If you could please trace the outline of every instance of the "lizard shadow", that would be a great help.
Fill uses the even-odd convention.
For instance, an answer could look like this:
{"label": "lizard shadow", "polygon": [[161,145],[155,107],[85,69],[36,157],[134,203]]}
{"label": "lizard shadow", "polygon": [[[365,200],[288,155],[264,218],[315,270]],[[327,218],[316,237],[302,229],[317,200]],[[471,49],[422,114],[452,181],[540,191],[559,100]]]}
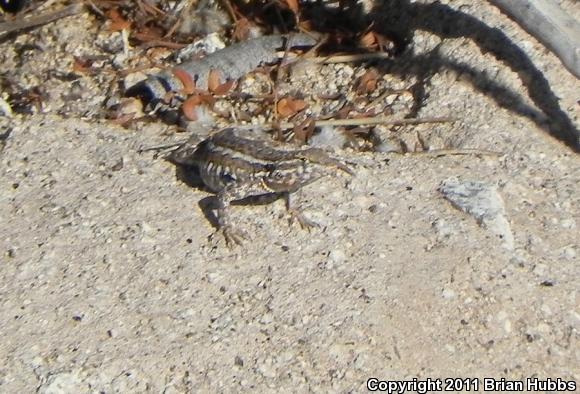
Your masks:
{"label": "lizard shadow", "polygon": [[[204,184],[195,166],[186,166],[181,164],[173,163],[176,167],[176,178],[190,187],[195,189],[202,190],[212,193]],[[215,212],[218,208],[218,197],[213,193],[212,195],[205,197],[198,201],[198,205],[204,216],[215,230],[219,229],[218,219]],[[235,206],[262,205],[268,205],[281,198],[282,195],[278,193],[268,193],[266,194],[251,196],[238,200],[232,201],[231,205]]]}
{"label": "lizard shadow", "polygon": [[[421,3],[408,0],[393,0],[375,1],[369,12],[365,12],[360,3],[353,0],[341,0],[339,7],[323,2],[316,2],[301,5],[301,14],[310,24],[311,30],[336,35],[341,41],[346,31],[358,36],[370,28],[393,41],[396,46],[392,53],[397,56],[392,59],[376,61],[374,65],[382,72],[402,76],[415,75],[418,81],[411,89],[414,99],[412,111],[406,116],[415,117],[428,97],[428,85],[431,77],[443,70],[450,70],[461,76],[476,89],[492,99],[502,108],[531,120],[540,128],[575,151],[580,152],[580,132],[565,111],[560,107],[559,100],[542,72],[529,57],[507,34],[464,12],[459,11],[439,2]],[[441,54],[438,47],[426,54],[413,54],[413,33],[418,30],[426,31],[439,37],[444,43],[445,39],[466,38],[475,43],[481,52],[493,55],[497,61],[516,73],[534,105],[527,104],[525,97],[496,81],[489,75],[468,63],[446,58]],[[278,21],[279,29],[283,31],[295,28],[288,20],[282,21],[280,15],[289,13],[283,9],[269,21],[274,24]]]}

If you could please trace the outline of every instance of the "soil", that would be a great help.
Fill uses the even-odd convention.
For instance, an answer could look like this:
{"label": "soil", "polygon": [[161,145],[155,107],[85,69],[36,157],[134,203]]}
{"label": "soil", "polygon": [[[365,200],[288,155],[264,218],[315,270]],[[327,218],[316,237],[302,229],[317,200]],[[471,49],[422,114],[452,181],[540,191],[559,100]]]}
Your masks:
{"label": "soil", "polygon": [[[339,174],[319,180],[297,193],[306,216],[321,225],[310,232],[290,223],[283,203],[234,207],[235,222],[250,235],[241,247],[227,248],[198,204],[211,195],[180,181],[173,165],[138,149],[184,139],[174,128],[154,119],[125,128],[103,117],[104,102],[119,88],[113,73],[81,74],[71,72],[75,56],[102,56],[104,62],[126,64],[120,33],[110,32],[88,12],[0,40],[4,100],[11,105],[15,93],[41,85],[44,105],[27,113],[1,117],[0,187],[0,392],[63,392],[365,392],[370,377],[386,381],[458,378],[483,379],[560,379],[580,385],[580,243],[580,159],[571,146],[580,126],[580,82],[543,46],[485,1],[452,0],[412,4],[436,4],[454,19],[456,10],[506,34],[511,44],[495,42],[494,29],[480,42],[478,36],[442,35],[436,14],[412,14],[416,22],[410,51],[392,67],[380,83],[395,87],[426,79],[419,117],[448,116],[457,119],[455,123],[378,128],[385,138],[415,147],[421,139],[431,149],[478,149],[483,154],[451,155],[336,150],[335,156],[351,163],[355,177]],[[487,184],[501,196],[514,245],[508,245],[473,216],[454,207],[438,190],[450,178]],[[317,73],[311,79],[340,90],[364,71],[364,65],[339,64]],[[563,126],[568,145],[549,134],[555,122]],[[572,0],[560,4],[580,20],[580,4]],[[502,60],[493,56],[493,48],[513,56]],[[528,59],[548,85],[529,68]],[[394,103],[406,109],[404,99]],[[430,73],[424,65],[436,65]]]}

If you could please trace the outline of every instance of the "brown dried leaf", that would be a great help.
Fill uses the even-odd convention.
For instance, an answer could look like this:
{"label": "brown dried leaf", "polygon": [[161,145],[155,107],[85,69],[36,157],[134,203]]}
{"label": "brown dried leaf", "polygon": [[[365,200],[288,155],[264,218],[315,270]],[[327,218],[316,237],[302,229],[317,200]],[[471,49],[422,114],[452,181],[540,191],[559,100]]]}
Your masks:
{"label": "brown dried leaf", "polygon": [[202,104],[204,104],[211,108],[212,107],[213,107],[216,101],[216,99],[210,94],[201,94],[198,96],[200,99]]}
{"label": "brown dried leaf", "polygon": [[291,105],[293,109],[297,112],[301,111],[307,107],[308,106],[306,102],[304,100],[298,99],[296,99],[291,101]]}
{"label": "brown dried leaf", "polygon": [[288,117],[295,113],[294,112],[290,107],[288,103],[288,99],[284,98],[283,98],[277,102],[277,110],[279,115],[283,117]]}
{"label": "brown dried leaf", "polygon": [[361,36],[359,40],[359,44],[364,48],[368,49],[372,49],[376,48],[377,42],[377,40],[374,31],[370,31]]}
{"label": "brown dried leaf", "polygon": [[248,19],[244,17],[245,18],[240,18],[235,24],[233,34],[233,38],[237,41],[244,41],[248,39],[250,34],[250,31],[251,23]]}
{"label": "brown dried leaf", "polygon": [[118,8],[112,8],[106,12],[106,16],[110,19],[109,31],[120,31],[125,29],[129,29],[131,26],[131,22],[124,18],[120,12]]}
{"label": "brown dried leaf", "polygon": [[235,85],[235,81],[234,80],[230,80],[218,86],[214,89],[212,93],[216,95],[224,95],[230,91],[234,86]]}
{"label": "brown dried leaf", "polygon": [[350,114],[353,110],[353,106],[351,105],[345,105],[345,106],[340,109],[340,110],[336,112],[335,117],[337,119],[345,119],[349,118]]}
{"label": "brown dried leaf", "polygon": [[359,38],[359,45],[364,48],[368,50],[377,51],[384,51],[395,48],[393,41],[386,36],[377,32],[374,30],[370,30],[365,33]]}
{"label": "brown dried leaf", "polygon": [[221,84],[221,73],[220,71],[215,69],[211,69],[209,73],[207,87],[208,85],[208,90],[211,92],[215,92]]}
{"label": "brown dried leaf", "polygon": [[74,55],[74,59],[72,67],[73,71],[73,72],[83,74],[90,74],[91,69],[91,65],[92,61],[75,56]]}
{"label": "brown dried leaf", "polygon": [[299,4],[298,0],[284,0],[284,1],[290,10],[296,15],[299,13]]}
{"label": "brown dried leaf", "polygon": [[378,82],[379,74],[375,69],[371,68],[364,73],[359,79],[356,85],[356,89],[357,93],[362,94],[367,94],[376,90]]}
{"label": "brown dried leaf", "polygon": [[184,115],[188,120],[193,121],[197,120],[196,108],[202,103],[200,96],[195,95],[191,96],[184,101],[182,105],[181,110]]}
{"label": "brown dried leaf", "polygon": [[395,43],[391,39],[384,35],[379,33],[375,32],[375,36],[378,46],[378,50],[381,51],[393,50],[395,47]]}
{"label": "brown dried leaf", "polygon": [[192,94],[196,91],[195,81],[191,75],[186,71],[182,68],[176,67],[172,71],[175,77],[179,79],[183,86],[182,93],[187,95]]}
{"label": "brown dried leaf", "polygon": [[287,97],[288,98],[283,98],[278,101],[277,106],[277,110],[279,115],[283,117],[289,117],[306,108],[308,104],[303,100],[299,99],[295,99]]}
{"label": "brown dried leaf", "polygon": [[[137,31],[132,33],[132,37],[142,42],[146,43],[154,41],[157,42],[163,42],[164,33],[161,29],[153,27],[142,27]],[[179,47],[183,47],[183,45],[178,45]]]}
{"label": "brown dried leaf", "polygon": [[315,28],[314,29],[315,25],[311,20],[304,20],[306,21],[301,21],[299,22],[299,26],[300,30],[308,32],[312,32]]}
{"label": "brown dried leaf", "polygon": [[294,140],[302,144],[306,144],[313,134],[315,129],[315,121],[312,117],[307,117],[304,121],[297,125],[293,128]]}

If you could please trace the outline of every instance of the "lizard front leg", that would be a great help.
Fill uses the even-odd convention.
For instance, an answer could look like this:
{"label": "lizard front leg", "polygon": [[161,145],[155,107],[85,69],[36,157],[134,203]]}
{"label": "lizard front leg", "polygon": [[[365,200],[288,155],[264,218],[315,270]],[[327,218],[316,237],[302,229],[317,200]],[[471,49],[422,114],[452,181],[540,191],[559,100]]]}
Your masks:
{"label": "lizard front leg", "polygon": [[217,194],[218,206],[217,211],[218,229],[223,235],[228,246],[234,244],[241,245],[243,240],[248,238],[245,232],[239,229],[235,229],[232,223],[230,214],[232,201],[240,200],[250,196],[263,194],[268,192],[261,180],[250,180],[241,182],[232,182],[225,187]]}

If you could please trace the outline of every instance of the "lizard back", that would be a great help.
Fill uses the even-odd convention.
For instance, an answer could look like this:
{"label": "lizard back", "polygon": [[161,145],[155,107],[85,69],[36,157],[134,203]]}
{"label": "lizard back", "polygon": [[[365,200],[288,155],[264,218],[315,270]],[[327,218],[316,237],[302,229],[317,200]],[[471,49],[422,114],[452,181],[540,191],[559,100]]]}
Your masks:
{"label": "lizard back", "polygon": [[250,137],[247,131],[243,137],[233,129],[225,129],[202,141],[193,152],[192,159],[199,171],[201,179],[210,190],[217,193],[230,183],[235,182],[240,183],[255,180],[262,180],[265,186],[273,192],[282,191],[291,191],[298,188],[307,180],[309,171],[308,161],[299,154],[300,150],[285,149],[281,144]]}

